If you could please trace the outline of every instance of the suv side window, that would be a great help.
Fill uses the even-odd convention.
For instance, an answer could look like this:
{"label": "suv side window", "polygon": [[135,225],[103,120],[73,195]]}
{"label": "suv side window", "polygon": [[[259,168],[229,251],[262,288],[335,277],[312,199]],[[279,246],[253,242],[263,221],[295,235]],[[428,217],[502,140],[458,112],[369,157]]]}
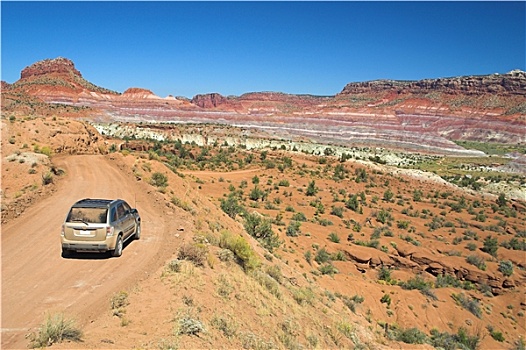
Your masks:
{"label": "suv side window", "polygon": [[123,202],[122,205],[124,207],[124,211],[127,212],[128,212],[132,209],[131,208],[126,202]]}
{"label": "suv side window", "polygon": [[121,219],[123,218],[125,214],[125,210],[122,204],[119,204],[117,208],[118,218]]}
{"label": "suv side window", "polygon": [[116,207],[112,207],[111,209],[110,216],[110,222],[113,222],[117,221],[117,212]]}

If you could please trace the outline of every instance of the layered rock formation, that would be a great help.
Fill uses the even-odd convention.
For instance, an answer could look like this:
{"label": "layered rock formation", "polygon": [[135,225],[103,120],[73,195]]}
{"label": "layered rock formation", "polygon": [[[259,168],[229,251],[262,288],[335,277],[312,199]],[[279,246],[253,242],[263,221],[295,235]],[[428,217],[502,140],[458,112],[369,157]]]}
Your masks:
{"label": "layered rock formation", "polygon": [[70,106],[80,109],[79,114],[93,119],[111,121],[164,121],[194,123],[215,123],[263,129],[279,138],[311,141],[346,146],[365,146],[399,148],[411,151],[471,155],[451,140],[470,140],[515,143],[524,142],[524,128],[526,124],[526,73],[521,71],[499,74],[410,81],[381,80],[348,84],[337,96],[292,95],[274,92],[257,92],[225,97],[218,93],[196,95],[191,100],[172,96],[163,98],[144,88],[130,88],[122,94],[105,89],[86,81],[70,60],[62,58],[38,62],[24,69],[19,80],[13,84],[2,82],[2,101],[9,111],[16,110],[20,95],[50,103]]}

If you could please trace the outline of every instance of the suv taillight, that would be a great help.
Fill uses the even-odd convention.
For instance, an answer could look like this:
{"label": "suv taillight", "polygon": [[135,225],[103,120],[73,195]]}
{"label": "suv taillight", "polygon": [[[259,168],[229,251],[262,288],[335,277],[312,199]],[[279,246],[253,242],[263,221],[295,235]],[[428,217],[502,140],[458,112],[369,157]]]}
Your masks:
{"label": "suv taillight", "polygon": [[61,230],[61,236],[65,236],[65,224],[63,224]]}
{"label": "suv taillight", "polygon": [[109,236],[113,236],[114,232],[114,227],[112,226],[107,226],[106,229],[106,235]]}

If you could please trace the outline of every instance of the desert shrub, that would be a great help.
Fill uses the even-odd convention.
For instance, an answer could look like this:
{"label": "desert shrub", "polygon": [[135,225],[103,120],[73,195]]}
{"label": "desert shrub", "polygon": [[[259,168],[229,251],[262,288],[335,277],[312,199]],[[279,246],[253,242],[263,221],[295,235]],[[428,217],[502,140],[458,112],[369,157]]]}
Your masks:
{"label": "desert shrub", "polygon": [[327,226],[331,226],[335,224],[331,221],[327,219],[323,218],[316,218],[316,222],[317,221],[319,225],[326,227]]}
{"label": "desert shrub", "polygon": [[253,213],[245,215],[244,225],[245,229],[248,233],[259,241],[265,248],[271,252],[276,248],[280,246],[281,242],[278,235],[274,233],[272,229],[271,220],[266,218],[255,212]]}
{"label": "desert shrub", "polygon": [[502,333],[494,329],[494,327],[490,325],[488,325],[487,328],[492,338],[499,342],[504,342],[505,339]]}
{"label": "desert shrub", "polygon": [[306,195],[309,196],[313,196],[318,192],[318,188],[316,187],[315,182],[313,179],[309,184],[306,191]]}
{"label": "desert shrub", "polygon": [[128,305],[129,305],[128,297],[128,293],[124,291],[122,291],[113,295],[110,301],[110,305],[112,310],[115,310],[123,308]]}
{"label": "desert shrub", "polygon": [[166,175],[162,173],[158,172],[154,172],[156,173],[153,173],[150,180],[150,184],[156,187],[164,187],[168,186],[168,179]]}
{"label": "desert shrub", "polygon": [[219,260],[220,260],[224,262],[229,262],[234,260],[234,254],[231,250],[227,249],[221,249],[218,253]]}
{"label": "desert shrub", "polygon": [[214,315],[210,321],[211,326],[222,332],[225,337],[230,339],[236,336],[238,327],[237,323],[231,316],[227,315]]}
{"label": "desert shrub", "polygon": [[330,215],[334,215],[338,217],[343,218],[343,207],[336,206],[332,206]]}
{"label": "desert shrub", "polygon": [[[477,249],[477,245],[474,243],[471,242],[467,244],[466,247],[467,249],[471,251],[475,251]],[[459,238],[461,237],[456,237]]]}
{"label": "desert shrub", "polygon": [[198,333],[202,332],[206,329],[205,328],[201,321],[187,316],[184,316],[178,319],[178,325],[177,334],[180,335],[198,335]]}
{"label": "desert shrub", "polygon": [[269,350],[279,348],[270,340],[266,341],[258,335],[250,332],[245,333],[241,333],[239,336],[243,348],[246,349],[265,350]]}
{"label": "desert shrub", "polygon": [[310,264],[311,264],[312,259],[312,255],[311,251],[307,251],[304,253],[304,257],[306,261]]}
{"label": "desert shrub", "polygon": [[195,213],[194,209],[191,206],[188,202],[182,200],[176,196],[172,196],[171,201],[171,203],[180,208],[190,213]]}
{"label": "desert shrub", "polygon": [[450,274],[443,274],[441,275],[436,275],[435,288],[455,287],[461,287],[461,282],[454,276]]}
{"label": "desert shrub", "polygon": [[485,271],[486,269],[486,264],[484,258],[481,257],[476,255],[471,255],[467,256],[466,260],[468,263],[478,267],[481,270]]}
{"label": "desert shrub", "polygon": [[376,219],[379,222],[383,224],[385,224],[393,220],[393,218],[390,212],[382,208],[377,214]]}
{"label": "desert shrub", "polygon": [[512,275],[513,273],[513,264],[512,262],[508,260],[503,260],[505,261],[500,261],[499,264],[498,270],[504,275],[508,277]]}
{"label": "desert shrub", "polygon": [[178,259],[173,259],[175,260],[170,261],[167,266],[168,270],[172,272],[181,272],[182,266],[182,261]]}
{"label": "desert shrub", "polygon": [[266,270],[267,274],[279,283],[281,284],[283,282],[284,278],[281,269],[279,265],[274,265],[266,268]]}
{"label": "desert shrub", "polygon": [[388,282],[392,281],[391,280],[391,271],[390,269],[383,266],[382,266],[378,272],[378,279],[381,280]]}
{"label": "desert shrub", "polygon": [[410,226],[408,225],[412,222],[405,220],[398,220],[397,223],[397,227],[400,229],[406,229]]}
{"label": "desert shrub", "polygon": [[208,247],[204,244],[191,242],[193,243],[187,243],[182,245],[179,249],[178,255],[178,259],[191,261],[194,265],[199,266],[204,266],[204,263],[208,254]]}
{"label": "desert shrub", "polygon": [[481,318],[482,314],[478,300],[468,297],[463,293],[456,294],[454,293],[453,292],[452,297],[456,303],[476,316],[476,317]]}
{"label": "desert shrub", "polygon": [[481,250],[495,257],[497,256],[498,244],[498,240],[490,235],[491,236],[487,236],[484,240],[483,246]]}
{"label": "desert shrub", "polygon": [[359,201],[358,200],[358,195],[352,195],[345,203],[345,207],[355,212],[360,213],[362,212]]}
{"label": "desert shrub", "polygon": [[285,179],[281,180],[280,180],[278,184],[278,186],[285,187],[289,187],[290,185],[289,181]]}
{"label": "desert shrub", "polygon": [[314,259],[318,264],[322,264],[327,262],[330,261],[331,257],[331,255],[324,249],[326,248],[322,248],[318,250],[317,250],[315,255],[315,259]]}
{"label": "desert shrub", "polygon": [[253,271],[252,275],[257,282],[266,289],[273,295],[277,298],[281,300],[281,291],[280,291],[278,282],[272,277],[267,273],[263,273],[262,271],[256,270],[257,271]]}
{"label": "desert shrub", "polygon": [[52,151],[50,147],[48,146],[43,146],[39,151],[39,153],[43,154],[49,157],[50,156],[52,155]]}
{"label": "desert shrub", "polygon": [[239,205],[238,199],[235,195],[231,194],[225,199],[221,199],[221,203],[220,206],[223,211],[224,212],[230,217],[234,219],[237,215],[242,213],[244,209],[240,204]]}
{"label": "desert shrub", "polygon": [[289,205],[285,208],[286,213],[287,212],[295,212],[295,211],[294,207],[293,207]]}
{"label": "desert shrub", "polygon": [[297,213],[293,214],[291,219],[295,221],[306,222],[307,220],[307,219],[304,213],[300,212],[295,212]]}
{"label": "desert shrub", "polygon": [[451,350],[463,349],[464,350],[476,350],[480,343],[480,335],[469,335],[464,327],[460,327],[456,334],[450,334],[446,332],[441,332],[436,329],[431,329],[431,336],[429,339],[429,343],[434,347],[438,349]]}
{"label": "desert shrub", "polygon": [[394,196],[394,193],[389,189],[388,189],[384,192],[383,197],[383,199],[384,201],[391,202]]}
{"label": "desert shrub", "polygon": [[267,196],[267,193],[259,188],[260,187],[256,185],[250,192],[248,197],[253,201],[257,201],[261,199],[261,200],[265,200]]}
{"label": "desert shrub", "polygon": [[65,341],[72,341],[77,342],[81,341],[82,335],[82,331],[76,327],[74,321],[65,319],[62,314],[57,314],[53,315],[48,315],[44,323],[39,326],[37,333],[31,333],[26,337],[30,340],[29,347],[32,348],[42,348],[50,346],[55,343],[59,343]]}
{"label": "desert shrub", "polygon": [[53,173],[50,171],[48,171],[42,175],[42,183],[43,185],[47,185],[53,183],[54,179]]}
{"label": "desert shrub", "polygon": [[420,275],[416,275],[416,276],[404,282],[400,282],[399,285],[404,289],[408,290],[412,290],[416,289],[420,291],[423,295],[430,297],[431,299],[436,300],[437,298],[431,289],[431,288],[433,284],[432,282],[428,282]]}
{"label": "desert shrub", "polygon": [[319,267],[319,271],[324,275],[331,275],[335,274],[339,272],[333,264],[329,262]]}
{"label": "desert shrub", "polygon": [[252,249],[246,240],[242,237],[232,235],[229,231],[224,231],[221,236],[219,244],[221,248],[225,248],[231,250],[234,254],[239,262],[246,271],[250,271],[256,269],[260,264],[256,254]]}
{"label": "desert shrub", "polygon": [[380,300],[381,303],[384,303],[388,305],[386,306],[390,306],[391,302],[391,298],[388,294],[384,294]]}
{"label": "desert shrub", "polygon": [[408,344],[423,344],[426,342],[427,338],[426,334],[421,331],[417,328],[409,328],[407,329],[396,329],[395,334],[395,338],[397,341],[401,341]]}
{"label": "desert shrub", "polygon": [[292,294],[293,298],[299,305],[303,305],[307,304],[312,305],[314,302],[315,298],[315,294],[313,290],[309,287],[301,287],[299,288],[293,289]]}
{"label": "desert shrub", "polygon": [[291,221],[289,224],[289,225],[286,230],[286,235],[292,237],[297,237],[300,233],[301,222],[297,221]]}
{"label": "desert shrub", "polygon": [[520,240],[516,237],[512,237],[509,241],[505,241],[500,244],[502,247],[513,250],[519,250],[526,251],[526,240],[524,239]]}
{"label": "desert shrub", "polygon": [[329,240],[334,243],[339,243],[340,241],[340,239],[336,232],[331,232],[328,237]]}
{"label": "desert shrub", "polygon": [[380,241],[373,239],[369,241],[364,241],[358,240],[354,241],[354,244],[367,247],[376,248],[378,247]]}

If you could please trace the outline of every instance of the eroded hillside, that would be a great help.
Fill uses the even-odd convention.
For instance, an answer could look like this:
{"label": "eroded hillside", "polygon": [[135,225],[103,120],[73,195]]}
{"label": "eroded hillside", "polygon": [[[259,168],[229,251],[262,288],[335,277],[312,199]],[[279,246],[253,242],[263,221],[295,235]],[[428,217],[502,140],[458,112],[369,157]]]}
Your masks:
{"label": "eroded hillside", "polygon": [[[471,341],[475,348],[512,348],[524,333],[525,230],[526,204],[519,200],[467,190],[421,172],[384,165],[377,159],[336,157],[329,152],[313,155],[275,147],[252,149],[223,142],[202,145],[179,140],[147,141],[107,138],[85,122],[56,118],[3,118],[2,203],[7,205],[34,196],[29,203],[53,197],[53,189],[68,175],[53,174],[53,183],[45,184],[44,176],[60,156],[60,164],[67,164],[69,158],[85,153],[104,155],[122,176],[131,177],[138,186],[127,189],[151,198],[166,221],[166,234],[162,239],[171,242],[156,270],[117,286],[110,297],[94,311],[68,314],[84,332],[83,342],[55,344],[51,348],[269,348],[430,348]],[[147,230],[142,239],[124,250],[124,254],[157,241],[149,239]],[[58,303],[51,312],[71,310]],[[16,214],[4,218],[16,224]]]}

